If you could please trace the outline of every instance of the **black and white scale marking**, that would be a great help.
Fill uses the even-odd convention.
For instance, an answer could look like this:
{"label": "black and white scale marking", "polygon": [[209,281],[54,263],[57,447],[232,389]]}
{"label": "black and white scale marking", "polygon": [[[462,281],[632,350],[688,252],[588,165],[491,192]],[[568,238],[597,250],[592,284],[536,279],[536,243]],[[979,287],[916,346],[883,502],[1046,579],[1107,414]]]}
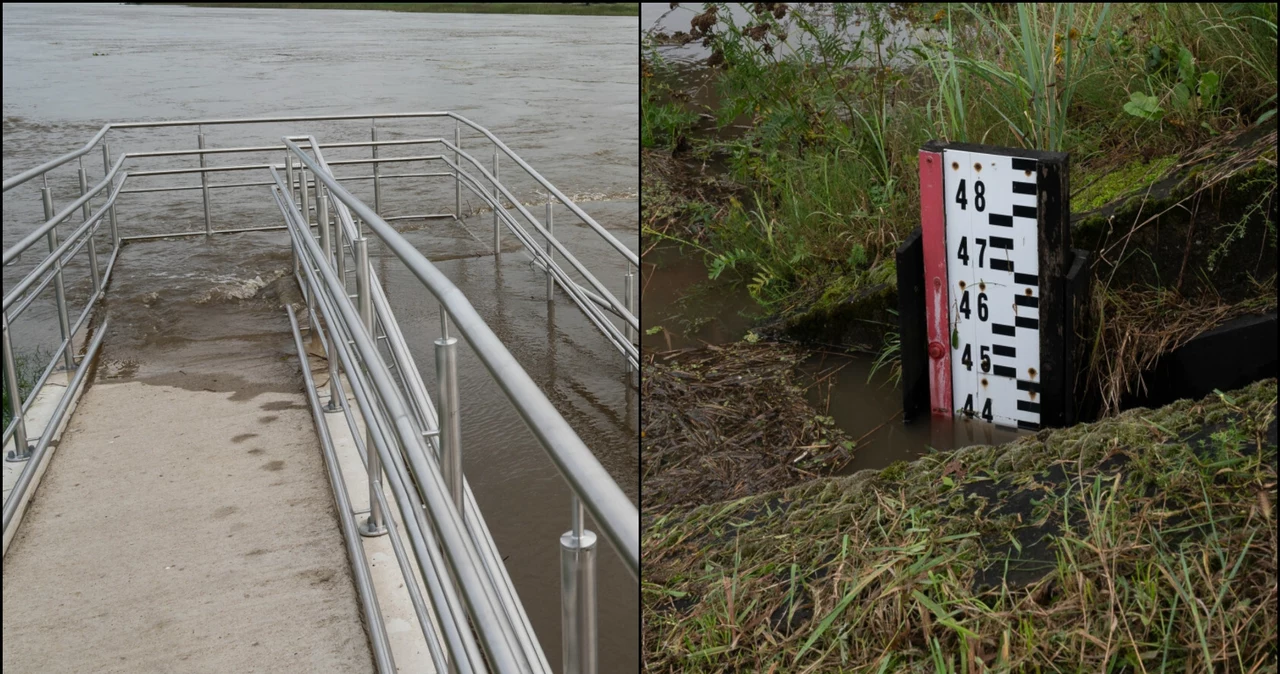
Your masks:
{"label": "black and white scale marking", "polygon": [[948,278],[952,340],[951,367],[954,412],[1000,425],[1034,430],[1040,428],[1040,355],[1036,160],[952,150],[943,151]]}

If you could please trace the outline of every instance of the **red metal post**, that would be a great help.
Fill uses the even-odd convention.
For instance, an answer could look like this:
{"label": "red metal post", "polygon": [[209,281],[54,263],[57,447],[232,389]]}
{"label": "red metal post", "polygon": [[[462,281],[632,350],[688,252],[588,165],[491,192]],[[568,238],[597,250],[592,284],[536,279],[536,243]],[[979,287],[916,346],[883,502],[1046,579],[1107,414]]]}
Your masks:
{"label": "red metal post", "polygon": [[949,317],[943,177],[943,153],[921,150],[919,154],[922,236],[925,277],[925,291],[928,344],[931,411],[933,415],[951,417],[953,413],[950,357],[951,341],[949,330]]}

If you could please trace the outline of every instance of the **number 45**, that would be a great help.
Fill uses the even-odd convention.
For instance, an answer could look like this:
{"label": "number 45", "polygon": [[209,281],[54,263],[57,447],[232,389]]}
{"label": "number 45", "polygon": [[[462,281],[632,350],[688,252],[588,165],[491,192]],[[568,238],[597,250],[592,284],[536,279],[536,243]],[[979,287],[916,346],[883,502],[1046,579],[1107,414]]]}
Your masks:
{"label": "number 45", "polygon": [[[989,351],[990,347],[983,344],[980,348],[980,365],[983,372],[986,373],[990,371],[991,363]],[[971,354],[971,344],[966,344],[962,355],[961,362],[968,371],[972,371],[973,360]]]}

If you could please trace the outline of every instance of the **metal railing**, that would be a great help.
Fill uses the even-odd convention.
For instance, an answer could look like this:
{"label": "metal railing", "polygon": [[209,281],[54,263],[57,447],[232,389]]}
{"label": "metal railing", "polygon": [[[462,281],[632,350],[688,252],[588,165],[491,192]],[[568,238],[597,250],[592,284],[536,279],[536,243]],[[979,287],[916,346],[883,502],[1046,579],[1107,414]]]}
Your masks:
{"label": "metal railing", "polygon": [[[46,428],[57,429],[102,341],[105,324],[99,327],[78,362],[73,343],[105,292],[122,245],[148,239],[287,229],[294,253],[294,271],[308,306],[308,326],[329,357],[328,400],[323,410],[308,367],[303,370],[379,670],[395,671],[368,569],[353,532],[366,536],[393,533],[390,540],[432,659],[440,671],[549,671],[548,664],[461,470],[456,372],[456,338],[448,336],[450,318],[537,438],[571,489],[570,528],[561,538],[564,671],[595,672],[594,533],[586,529],[585,511],[591,513],[633,577],[638,579],[638,511],[455,286],[387,223],[399,219],[444,217],[462,221],[463,186],[494,211],[494,254],[500,254],[501,226],[513,234],[547,277],[548,301],[556,284],[623,356],[630,371],[637,365],[633,275],[637,257],[486,129],[450,112],[116,124],[105,126],[85,147],[4,181],[5,193],[39,176],[45,221],[3,252],[4,265],[13,264],[42,237],[50,252],[3,295],[4,376],[13,417],[4,430],[4,441],[15,440],[9,460],[28,462],[3,509],[6,534],[52,436],[48,431],[32,445],[23,419],[35,397],[24,400],[16,378],[10,324],[53,284],[63,342],[31,390],[37,392],[60,363],[73,375]],[[367,226],[441,304],[441,339],[435,340],[440,408],[434,407],[368,258]],[[203,127],[212,125],[371,119],[370,141],[320,144],[311,136],[285,136],[280,145],[208,148]],[[121,236],[115,209],[123,194],[201,190],[204,230]],[[553,202],[558,201],[623,257],[625,296],[621,301],[593,276],[552,233]],[[453,213],[382,217],[382,180],[452,177],[455,189]],[[214,230],[210,190],[268,186],[286,224]],[[369,516],[357,526],[339,473],[324,412],[343,412],[366,468],[371,498]],[[197,125],[197,149],[123,153],[113,163],[106,137],[110,130]],[[505,154],[549,194],[545,228],[498,177],[498,155]],[[444,117],[455,119],[454,141],[431,137],[378,141],[378,119]],[[82,252],[88,254],[91,288],[77,321],[70,323],[63,272]],[[77,159],[80,196],[55,214],[48,173]],[[461,148],[459,125],[481,132],[494,146],[492,172]],[[285,151],[284,162],[208,167],[206,156]],[[124,189],[131,178],[199,174],[200,185]],[[125,162],[196,155],[200,167],[125,171]],[[379,147],[439,144],[454,155],[379,156]],[[381,163],[442,162],[450,171],[384,175]],[[82,159],[101,141],[104,177],[90,188]],[[209,174],[261,170],[269,180],[213,185]],[[321,149],[370,147],[372,158],[326,162]],[[342,186],[342,181],[374,180],[372,209]],[[95,236],[109,222],[111,256],[104,272],[99,269]],[[373,164],[372,176],[334,176],[331,165]],[[397,508],[410,545],[406,550],[388,513],[391,505]],[[63,242],[58,229],[78,208],[83,218]],[[288,308],[300,356],[305,361],[299,320]],[[420,571],[431,601],[425,601],[412,569]],[[394,505],[381,492],[384,479],[393,491]],[[344,392],[348,386],[357,404],[353,411]],[[348,295],[348,277],[354,275],[356,293]],[[357,432],[356,410],[363,419],[364,434]],[[90,201],[105,194],[95,211]]]}
{"label": "metal railing", "polygon": [[[453,212],[399,216],[397,219],[451,217],[459,220],[463,217],[461,195],[464,187],[493,210],[493,244],[495,253],[500,253],[501,227],[506,226],[534,258],[534,263],[548,273],[548,296],[552,290],[552,278],[624,356],[630,368],[638,368],[638,346],[635,343],[640,325],[635,314],[635,271],[638,269],[638,256],[536,171],[487,129],[452,111],[210,120],[116,123],[106,125],[81,148],[3,181],[5,192],[77,159],[83,171],[83,158],[101,142],[106,176],[58,215],[5,252],[4,265],[10,264],[10,249],[15,257],[52,227],[105,188],[112,185],[124,159],[197,155],[200,168],[124,172],[119,187],[129,178],[196,173],[202,177],[199,185],[125,190],[126,193],[201,190],[204,208],[204,230],[166,234],[164,237],[254,231],[260,228],[212,229],[210,190],[270,185],[268,180],[212,185],[206,176],[218,172],[252,171],[266,168],[263,164],[207,167],[205,157],[216,154],[261,152],[284,149],[278,146],[206,148],[205,126],[271,124],[304,121],[370,120],[370,141],[336,143],[321,147],[371,147],[372,158],[338,161],[333,164],[372,164],[373,175],[338,178],[339,180],[373,180],[375,211],[381,213],[381,181],[392,179],[451,177],[455,180],[455,207]],[[625,300],[619,301],[550,232],[554,205],[557,201],[612,248],[624,262]],[[109,130],[197,126],[197,150],[163,150],[125,154],[112,166],[106,140]],[[547,226],[545,228],[499,179],[499,156],[505,155],[547,194]],[[438,137],[378,141],[378,120],[447,118],[455,121],[453,142]],[[461,146],[461,128],[465,125],[493,145],[491,172]],[[380,158],[377,149],[388,146],[439,144],[454,155],[452,160],[446,154]],[[452,170],[446,171],[381,175],[380,166],[384,163],[443,162]],[[558,252],[588,284],[583,287],[551,261]],[[547,248],[543,251],[524,228],[531,227],[544,238]],[[621,319],[621,329],[602,316],[602,309]],[[481,179],[461,167],[464,161],[472,166]],[[503,203],[509,203],[515,212],[514,216]]]}

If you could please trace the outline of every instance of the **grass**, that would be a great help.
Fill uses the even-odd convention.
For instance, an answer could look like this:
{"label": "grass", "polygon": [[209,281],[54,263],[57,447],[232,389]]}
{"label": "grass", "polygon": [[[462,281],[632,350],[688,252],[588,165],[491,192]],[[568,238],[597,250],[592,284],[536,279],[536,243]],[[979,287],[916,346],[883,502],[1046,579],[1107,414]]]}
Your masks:
{"label": "grass", "polygon": [[[673,97],[671,86],[660,81],[647,83],[641,90],[641,128],[640,132],[642,148],[663,148],[669,150],[675,148],[698,120],[697,114],[666,98]],[[648,56],[644,61],[642,67],[642,79],[653,80],[655,68],[663,68],[665,64],[657,55],[651,37],[645,36],[642,46]]]}
{"label": "grass", "polygon": [[[728,5],[712,3],[691,22],[691,34],[710,46],[719,103],[708,111],[725,130],[747,127],[726,140],[693,140],[692,150],[729,155],[729,175],[751,193],[726,207],[707,233],[710,271],[733,271],[763,304],[777,310],[807,306],[844,277],[860,277],[891,258],[892,251],[918,223],[917,150],[930,138],[1071,151],[1078,176],[1109,176],[1083,196],[1088,204],[1141,182],[1167,160],[1221,134],[1248,127],[1275,108],[1275,5],[1145,5],[1079,6],[1067,4],[945,7],[930,5],[752,5],[746,21],[736,21]],[[689,118],[672,109],[688,106],[665,82],[661,60],[651,49],[645,53],[644,101],[651,107],[649,139],[684,135]],[[1168,112],[1157,120],[1124,110],[1134,93],[1152,96]],[[1131,169],[1122,175],[1108,175],[1118,165]],[[914,40],[899,37],[913,30]]]}
{"label": "grass", "polygon": [[1276,381],[1270,380],[1236,391],[1153,410],[1137,409],[1095,424],[1038,434],[1001,447],[972,447],[845,478],[818,481],[734,500],[646,513],[643,545],[643,643],[647,672],[968,671],[1143,672],[1276,671]]}
{"label": "grass", "polygon": [[[1174,293],[1182,304],[1216,305],[1216,286],[1258,285],[1250,300],[1274,294],[1274,224],[1268,224],[1275,190],[1275,154],[1250,150],[1249,168],[1232,158],[1232,139],[1275,124],[1276,5],[1268,4],[961,5],[749,5],[747,17],[713,2],[691,21],[690,34],[710,47],[717,98],[710,109],[697,109],[669,85],[661,58],[653,44],[642,54],[649,135],[648,157],[683,142],[685,156],[727,158],[726,178],[739,187],[711,193],[649,174],[656,162],[644,161],[644,228],[698,244],[712,276],[734,277],[761,304],[793,328],[867,318],[882,296],[855,290],[894,286],[893,252],[919,222],[917,152],[925,141],[936,138],[1015,147],[1060,148],[1072,154],[1073,211],[1102,213],[1076,234],[1076,245],[1093,251],[1093,275],[1106,293]],[[700,139],[679,110],[713,116],[720,127],[717,137]],[[1186,185],[1166,201],[1148,198],[1147,189],[1174,174]],[[886,367],[897,358],[882,334],[859,342],[881,345]],[[1265,262],[1244,269],[1242,250]],[[1109,344],[1094,353],[1112,358],[1120,345]],[[1134,106],[1135,95],[1155,107]]]}
{"label": "grass", "polygon": [[615,3],[259,3],[150,3],[155,4],[176,4],[195,7],[219,7],[269,9],[374,10],[381,11],[444,13],[572,15],[638,16],[639,8],[637,4]]}

